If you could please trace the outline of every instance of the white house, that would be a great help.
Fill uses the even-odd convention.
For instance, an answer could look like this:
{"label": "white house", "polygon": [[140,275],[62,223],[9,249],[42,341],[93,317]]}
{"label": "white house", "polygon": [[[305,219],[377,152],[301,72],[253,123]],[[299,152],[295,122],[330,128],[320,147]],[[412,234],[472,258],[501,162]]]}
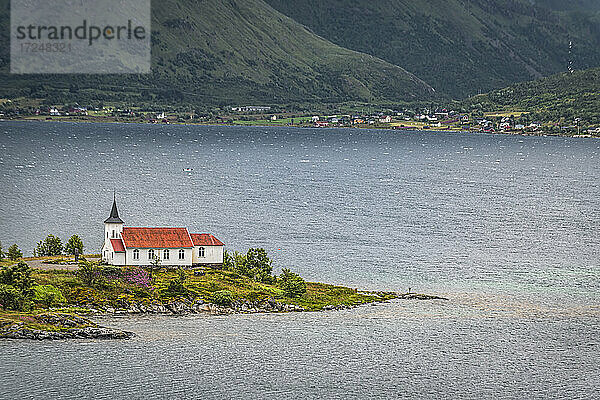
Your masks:
{"label": "white house", "polygon": [[160,259],[160,266],[185,266],[190,267],[194,265],[219,265],[223,264],[224,244],[211,234],[190,234],[187,228],[181,227],[125,227],[119,216],[115,199],[114,198],[110,217],[104,221],[104,244],[102,248],[102,260],[108,264],[118,266],[146,266],[151,265],[154,259]]}

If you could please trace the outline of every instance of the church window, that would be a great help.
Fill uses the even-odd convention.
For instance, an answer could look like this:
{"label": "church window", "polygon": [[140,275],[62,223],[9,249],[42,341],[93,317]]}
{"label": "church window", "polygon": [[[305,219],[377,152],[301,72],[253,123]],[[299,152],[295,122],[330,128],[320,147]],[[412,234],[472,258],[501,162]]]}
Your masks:
{"label": "church window", "polygon": [[149,251],[148,249],[148,259],[151,260],[155,259],[155,254],[154,249],[150,249]]}
{"label": "church window", "polygon": [[133,252],[133,259],[135,260],[139,260],[139,251],[138,249],[134,249]]}
{"label": "church window", "polygon": [[168,249],[164,249],[163,252],[163,259],[165,260],[169,260],[170,255],[170,251]]}
{"label": "church window", "polygon": [[112,238],[116,238],[116,231],[114,230],[112,230]]}
{"label": "church window", "polygon": [[203,247],[199,247],[198,252],[198,256],[202,258],[206,257],[205,256],[205,248]]}
{"label": "church window", "polygon": [[183,260],[185,257],[185,253],[183,249],[180,249],[179,252],[179,260]]}

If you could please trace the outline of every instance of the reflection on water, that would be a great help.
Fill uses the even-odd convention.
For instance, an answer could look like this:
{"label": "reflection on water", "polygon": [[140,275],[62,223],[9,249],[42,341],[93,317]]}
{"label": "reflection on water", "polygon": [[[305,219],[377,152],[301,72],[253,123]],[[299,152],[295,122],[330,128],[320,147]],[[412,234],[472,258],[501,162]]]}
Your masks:
{"label": "reflection on water", "polygon": [[414,302],[402,301],[338,312],[273,315],[107,318],[102,323],[138,332],[134,341],[35,343],[0,342],[0,398],[78,397],[115,398],[316,398],[482,397],[591,398],[599,391],[600,235],[599,140],[587,139],[329,129],[170,126],[2,122],[0,132],[0,241],[20,244],[27,254],[48,232],[66,238],[75,233],[81,235],[89,251],[97,251],[102,242],[102,223],[109,211],[113,188],[117,188],[120,211],[127,225],[187,226],[193,231],[213,233],[234,249],[263,246],[274,256],[277,268],[288,265],[309,279],[369,289],[428,292],[448,297],[449,301]]}

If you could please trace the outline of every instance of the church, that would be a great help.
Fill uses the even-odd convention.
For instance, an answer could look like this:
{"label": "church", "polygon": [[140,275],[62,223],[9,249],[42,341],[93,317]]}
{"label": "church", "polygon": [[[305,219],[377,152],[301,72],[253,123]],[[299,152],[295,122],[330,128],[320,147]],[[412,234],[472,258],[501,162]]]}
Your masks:
{"label": "church", "polygon": [[122,266],[148,266],[153,264],[153,260],[158,259],[160,266],[185,267],[191,267],[197,265],[223,265],[224,243],[209,233],[189,233],[188,229],[183,227],[125,227],[123,220],[119,217],[115,196],[110,215],[104,222],[104,244],[102,248],[102,260],[109,265]]}

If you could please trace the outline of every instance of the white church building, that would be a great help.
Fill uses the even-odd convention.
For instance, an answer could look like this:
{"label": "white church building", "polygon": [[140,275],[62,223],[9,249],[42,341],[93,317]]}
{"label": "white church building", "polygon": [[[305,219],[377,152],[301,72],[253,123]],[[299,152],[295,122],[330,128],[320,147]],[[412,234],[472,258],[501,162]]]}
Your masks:
{"label": "white church building", "polygon": [[224,244],[211,234],[205,233],[200,234],[190,233],[187,228],[177,227],[125,227],[123,222],[119,216],[115,197],[110,216],[104,222],[104,244],[102,248],[102,260],[110,265],[121,266],[147,266],[152,265],[153,260],[158,258],[161,266],[173,266],[214,265],[223,263]]}

